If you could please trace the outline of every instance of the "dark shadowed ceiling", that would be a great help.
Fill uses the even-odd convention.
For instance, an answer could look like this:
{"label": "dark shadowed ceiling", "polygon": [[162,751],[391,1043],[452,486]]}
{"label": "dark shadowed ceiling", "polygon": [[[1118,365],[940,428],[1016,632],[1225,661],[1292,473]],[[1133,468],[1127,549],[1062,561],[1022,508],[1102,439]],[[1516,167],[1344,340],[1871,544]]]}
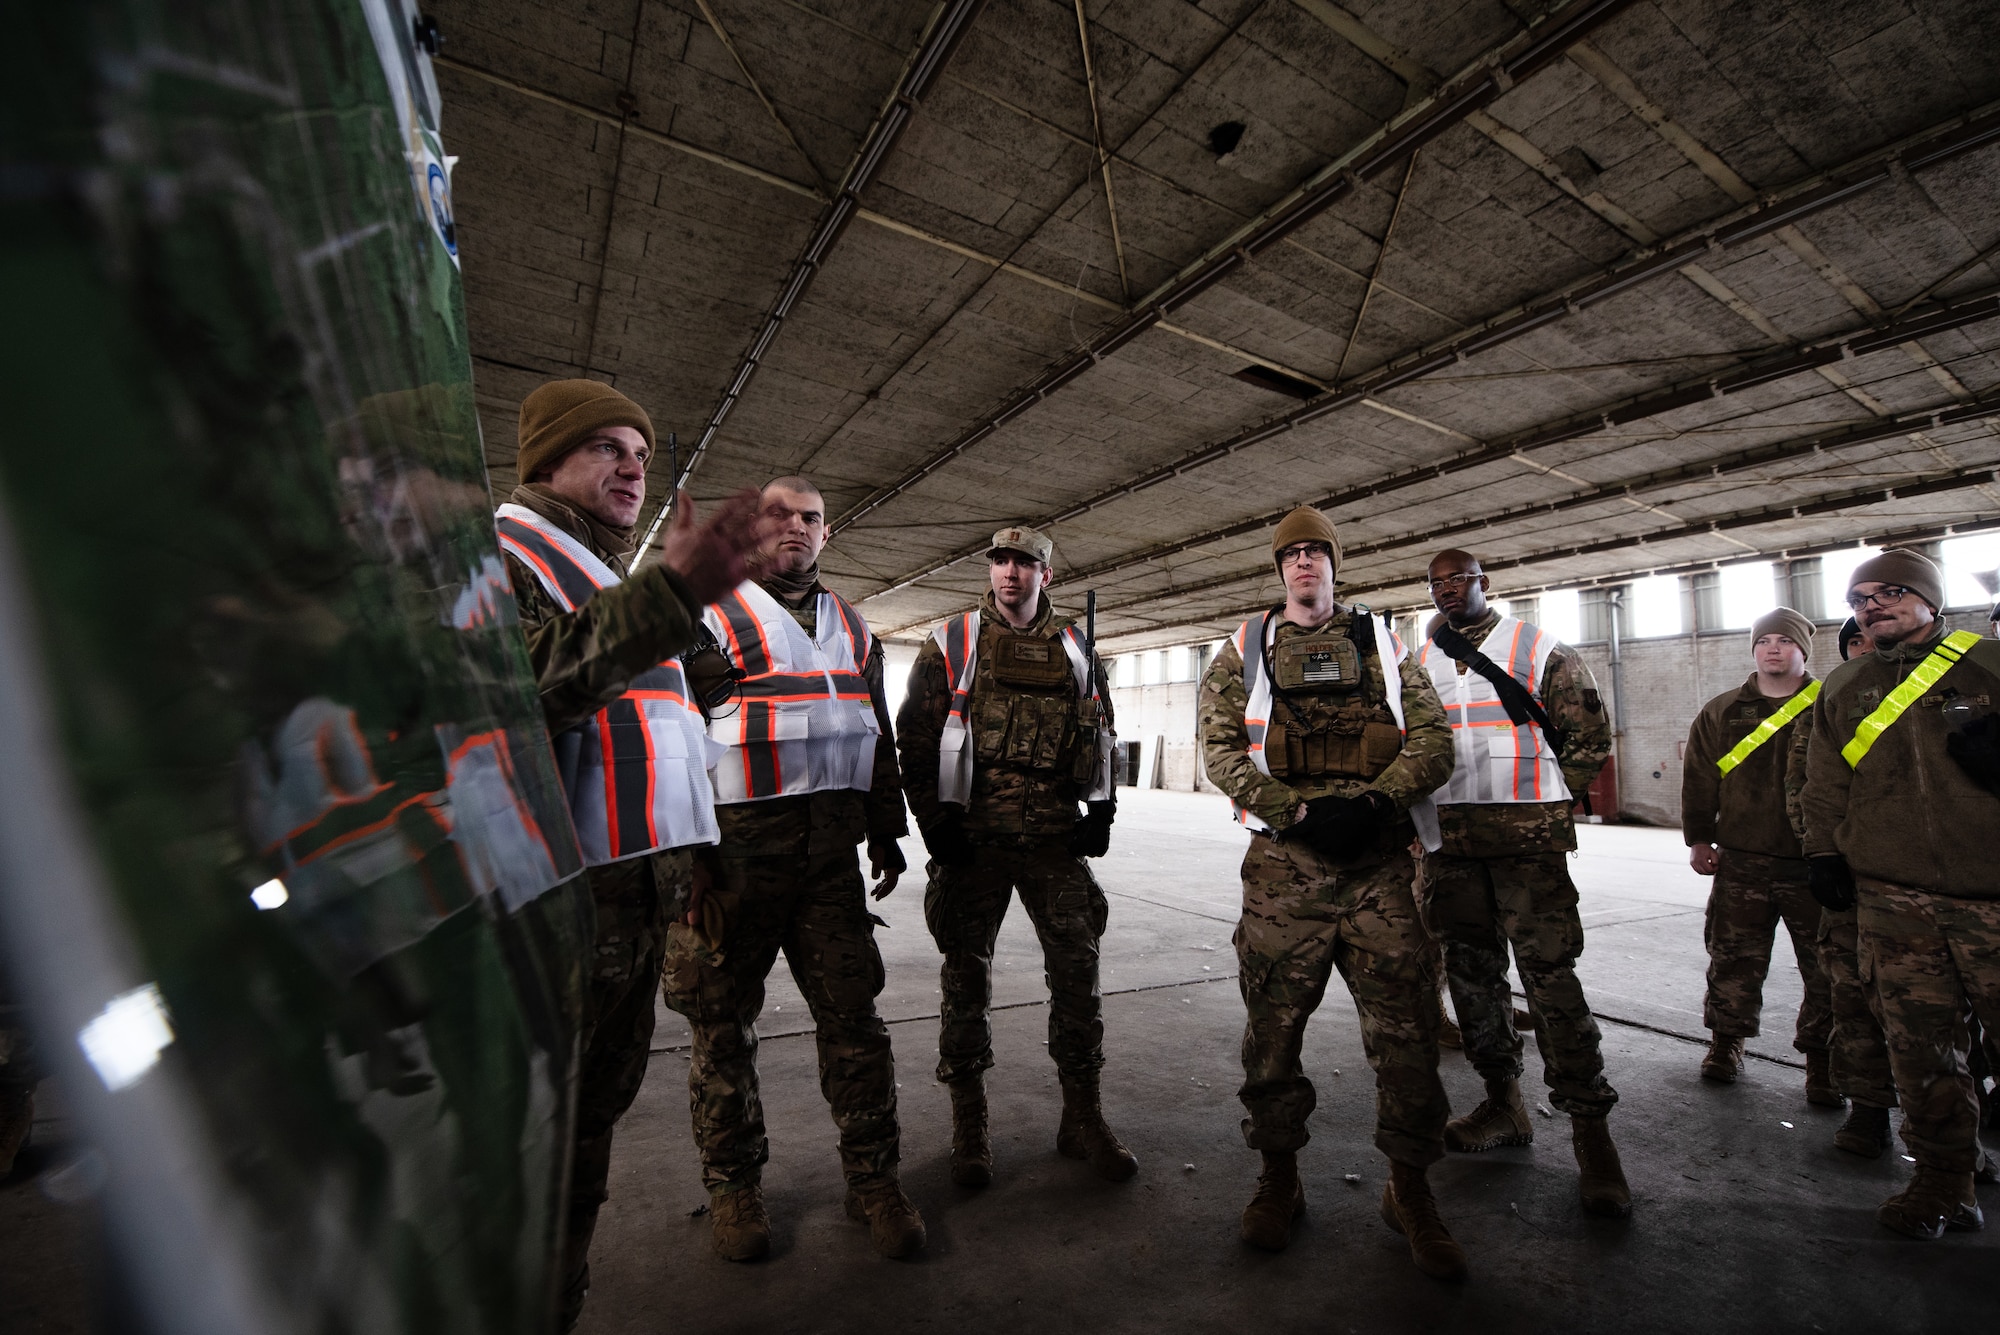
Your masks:
{"label": "dark shadowed ceiling", "polygon": [[1374,607],[1415,607],[1425,559],[1444,545],[1477,550],[1503,594],[2000,523],[2000,250],[2000,26],[1980,0],[1577,0],[1558,6],[1496,0],[1007,0],[943,6],[882,0],[598,0],[580,4],[439,0],[440,72],[480,397],[496,492],[511,488],[516,405],[542,379],[583,374],[615,382],[678,436],[698,499],[795,471],[818,481],[838,529],[822,566],[883,632],[919,631],[983,591],[982,540],[1005,522],[1049,527],[1064,595],[1098,588],[1102,631],[1121,649],[1211,637],[1276,590],[1266,553],[1274,514],[1303,501],[1328,506],[1348,547],[1342,582]]}

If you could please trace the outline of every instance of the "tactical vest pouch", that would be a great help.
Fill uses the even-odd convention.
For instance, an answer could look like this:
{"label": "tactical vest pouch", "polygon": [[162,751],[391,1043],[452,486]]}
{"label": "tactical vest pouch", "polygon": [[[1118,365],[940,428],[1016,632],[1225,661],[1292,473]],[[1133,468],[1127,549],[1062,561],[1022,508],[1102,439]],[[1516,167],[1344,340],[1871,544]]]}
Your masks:
{"label": "tactical vest pouch", "polygon": [[975,762],[1037,772],[1066,773],[1072,768],[1079,732],[1072,698],[1043,695],[1009,694],[1000,709],[975,708]]}
{"label": "tactical vest pouch", "polygon": [[992,668],[995,679],[1005,685],[1021,689],[1046,691],[1071,686],[1072,674],[1068,656],[1060,642],[1052,638],[1013,634],[1002,634],[995,637]]}
{"label": "tactical vest pouch", "polygon": [[1271,649],[1271,667],[1274,684],[1280,691],[1303,694],[1348,693],[1360,686],[1363,676],[1359,652],[1353,640],[1345,634],[1318,634],[1286,638]]}
{"label": "tactical vest pouch", "polygon": [[1389,766],[1401,751],[1401,733],[1392,723],[1366,722],[1356,727],[1353,720],[1343,718],[1309,731],[1294,720],[1273,719],[1268,727],[1265,740],[1267,762],[1274,777],[1285,778],[1335,777],[1373,779]]}
{"label": "tactical vest pouch", "polygon": [[1101,730],[1101,708],[1096,699],[1079,702],[1078,716],[1070,760],[1070,777],[1087,790],[1097,777],[1098,741]]}

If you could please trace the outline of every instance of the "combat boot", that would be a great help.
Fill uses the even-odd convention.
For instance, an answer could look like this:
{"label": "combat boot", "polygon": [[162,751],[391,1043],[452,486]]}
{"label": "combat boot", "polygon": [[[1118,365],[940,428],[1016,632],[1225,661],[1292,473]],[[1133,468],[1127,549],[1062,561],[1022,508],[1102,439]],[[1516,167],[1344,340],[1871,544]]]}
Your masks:
{"label": "combat boot", "polygon": [[1890,1110],[1856,1102],[1834,1137],[1836,1148],[1867,1159],[1879,1159],[1891,1146]]}
{"label": "combat boot", "polygon": [[0,1085],[0,1181],[11,1175],[18,1152],[26,1143],[32,1130],[33,1116],[33,1085]]}
{"label": "combat boot", "polygon": [[1735,1083],[1741,1074],[1744,1058],[1744,1040],[1740,1037],[1715,1034],[1701,1063],[1700,1074],[1702,1079],[1718,1083]]}
{"label": "combat boot", "polygon": [[716,1250],[723,1259],[735,1262],[746,1262],[766,1257],[770,1248],[769,1221],[758,1183],[711,1189],[710,1210],[712,1234]]}
{"label": "combat boot", "polygon": [[1297,1172],[1295,1153],[1288,1151],[1263,1151],[1263,1166],[1253,1198],[1242,1214],[1240,1236],[1244,1242],[1270,1252],[1281,1252],[1288,1246],[1292,1225],[1304,1213],[1305,1203],[1302,1185]]}
{"label": "combat boot", "polygon": [[1918,1164],[1910,1186],[1878,1207],[1878,1221],[1895,1232],[1929,1241],[1939,1239],[1945,1231],[1980,1231],[1985,1223],[1975,1195],[1973,1172],[1949,1173]]}
{"label": "combat boot", "polygon": [[1407,1237],[1413,1261],[1419,1270],[1435,1279],[1460,1279],[1466,1274],[1467,1260],[1464,1251],[1451,1236],[1442,1221],[1424,1169],[1392,1160],[1390,1181],[1385,1186],[1380,1208],[1382,1219],[1392,1230]]}
{"label": "combat boot", "polygon": [[921,1214],[903,1192],[897,1179],[891,1175],[864,1186],[849,1185],[845,1205],[848,1218],[869,1225],[871,1241],[878,1255],[890,1259],[907,1259],[922,1251],[927,1243],[927,1233]]}
{"label": "combat boot", "polygon": [[1066,1158],[1087,1159],[1098,1176],[1114,1182],[1127,1181],[1139,1171],[1136,1158],[1109,1129],[1102,1116],[1097,1073],[1090,1072],[1076,1075],[1064,1074],[1060,1077],[1064,1096],[1064,1102],[1057,1139],[1058,1152]]}
{"label": "combat boot", "polygon": [[1533,1128],[1522,1101],[1517,1079],[1486,1080],[1487,1096],[1471,1113],[1449,1121],[1443,1134],[1446,1144],[1451,1151],[1463,1153],[1480,1152],[1504,1146],[1530,1145],[1533,1141]]}
{"label": "combat boot", "polygon": [[950,1177],[959,1186],[980,1187],[990,1184],[993,1165],[989,1134],[988,1106],[981,1078],[976,1076],[950,1084],[952,1119],[952,1140],[950,1156]]}
{"label": "combat boot", "polygon": [[1573,1148],[1580,1174],[1579,1185],[1581,1203],[1587,1214],[1607,1217],[1627,1217],[1631,1210],[1631,1198],[1618,1152],[1608,1132],[1608,1119],[1604,1116],[1572,1116]]}
{"label": "combat boot", "polygon": [[1808,1050],[1806,1055],[1806,1099],[1810,1105],[1823,1107],[1842,1108],[1847,1107],[1847,1100],[1833,1087],[1831,1075],[1830,1054],[1826,1049]]}

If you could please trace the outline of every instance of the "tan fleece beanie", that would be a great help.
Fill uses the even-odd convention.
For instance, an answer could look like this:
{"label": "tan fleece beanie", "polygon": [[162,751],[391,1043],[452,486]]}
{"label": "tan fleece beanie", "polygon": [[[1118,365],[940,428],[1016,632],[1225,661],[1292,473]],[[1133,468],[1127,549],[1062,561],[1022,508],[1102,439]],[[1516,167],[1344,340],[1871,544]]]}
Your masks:
{"label": "tan fleece beanie", "polygon": [[1801,613],[1786,607],[1779,607],[1756,619],[1751,629],[1752,647],[1765,635],[1776,633],[1784,636],[1809,654],[1815,629],[1813,622]]}
{"label": "tan fleece beanie", "polygon": [[1875,582],[1906,587],[1916,593],[1928,603],[1934,612],[1943,607],[1942,575],[1937,566],[1922,554],[1905,549],[1889,549],[1854,568],[1847,587],[1850,593],[1858,584]]}
{"label": "tan fleece beanie", "polygon": [[1271,548],[1274,564],[1278,562],[1278,554],[1287,547],[1301,542],[1316,541],[1327,543],[1331,551],[1332,564],[1337,574],[1341,558],[1341,549],[1334,526],[1322,513],[1310,507],[1301,506],[1288,513],[1279,523],[1273,535]]}
{"label": "tan fleece beanie", "polygon": [[589,379],[565,379],[542,384],[521,402],[518,433],[517,480],[525,484],[539,471],[553,467],[572,449],[592,433],[614,425],[638,429],[650,450],[656,447],[652,421],[641,407],[609,385]]}

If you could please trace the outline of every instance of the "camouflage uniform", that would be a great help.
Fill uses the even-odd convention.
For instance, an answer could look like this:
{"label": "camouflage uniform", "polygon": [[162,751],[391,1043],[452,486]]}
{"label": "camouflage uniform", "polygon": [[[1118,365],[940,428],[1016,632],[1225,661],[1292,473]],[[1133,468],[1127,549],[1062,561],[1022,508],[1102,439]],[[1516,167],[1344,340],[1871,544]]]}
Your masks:
{"label": "camouflage uniform", "polygon": [[[705,1183],[712,1191],[758,1184],[769,1152],[755,1062],[765,980],[781,948],[815,1023],[822,1092],[834,1114],[845,1178],[859,1190],[892,1178],[899,1159],[893,1055],[888,1032],[874,1005],[885,979],[855,845],[892,844],[907,832],[877,642],[863,670],[881,727],[869,792],[843,789],[717,805],[721,845],[698,853],[706,907],[701,929],[675,921],[668,930],[663,981],[664,999],[691,1026],[690,1110]],[[816,630],[816,583],[798,604],[766,586],[810,635]]]}
{"label": "camouflage uniform", "polygon": [[1851,659],[1830,673],[1815,708],[1802,801],[1807,857],[1840,854],[1855,876],[1859,966],[1863,982],[1877,993],[1897,1090],[1904,1110],[1903,1140],[1921,1167],[1948,1174],[1970,1173],[1979,1165],[1978,1098],[1969,1064],[1968,1010],[1990,1031],[2000,1027],[2000,868],[1991,855],[1990,832],[2000,828],[2000,796],[1980,786],[1946,754],[1945,739],[1952,727],[1942,706],[1961,700],[1990,716],[2000,693],[2000,643],[1982,639],[1881,734],[1857,765],[1842,755],[1860,723],[1938,646],[1947,628],[1939,624],[1922,642],[1886,648]]}
{"label": "camouflage uniform", "polygon": [[[1103,1066],[1098,946],[1108,918],[1108,902],[1083,859],[1069,852],[1068,840],[1077,820],[1080,785],[1067,775],[999,759],[976,763],[964,825],[978,851],[975,861],[962,867],[930,863],[925,902],[926,922],[942,954],[939,1080],[949,1084],[975,1077],[993,1065],[990,1019],[992,957],[998,932],[1016,888],[1041,943],[1050,992],[1049,1055],[1064,1074],[1092,1073]],[[939,740],[955,688],[938,642],[930,638],[918,654],[897,724],[905,796],[922,829],[942,818],[938,784]],[[989,639],[1006,629],[990,592],[983,603],[977,677],[967,709],[978,752],[995,753],[1009,728],[1008,693],[985,686],[994,654]],[[1053,638],[1074,623],[1055,614],[1044,597],[1037,616],[1023,634]],[[1103,726],[1112,727],[1108,704]]]}
{"label": "camouflage uniform", "polygon": [[[1877,1108],[1894,1108],[1898,1101],[1880,1014],[1879,998],[1873,989],[1863,985],[1857,956],[1858,930],[1856,910],[1835,910],[1821,907],[1815,954],[1827,981],[1832,1030],[1829,1045],[1833,1089],[1856,1104]],[[1792,726],[1784,781],[1787,816],[1796,837],[1804,839],[1803,793],[1813,722],[1812,709]]]}
{"label": "camouflage uniform", "polygon": [[1725,775],[1717,763],[1789,700],[1763,696],[1755,674],[1741,687],[1711,700],[1693,721],[1685,750],[1682,794],[1684,839],[1690,847],[1716,844],[1721,851],[1706,912],[1704,940],[1710,957],[1703,1023],[1717,1036],[1747,1038],[1759,1034],[1763,984],[1768,972],[1776,925],[1782,920],[1790,934],[1804,989],[1793,1046],[1806,1055],[1827,1050],[1833,1027],[1830,985],[1817,953],[1821,908],[1809,893],[1806,864],[1783,808],[1783,788],[1792,737],[1809,727],[1804,715],[1778,730]]}
{"label": "camouflage uniform", "polygon": [[[1570,801],[1440,805],[1442,849],[1420,856],[1417,892],[1427,923],[1443,942],[1449,983],[1467,1057],[1486,1081],[1518,1079],[1524,1069],[1507,976],[1510,944],[1535,1023],[1552,1104],[1570,1116],[1604,1117],[1618,1098],[1602,1073],[1600,1034],[1573,968],[1585,945],[1576,890],[1567,868],[1567,854],[1577,847]],[[1538,695],[1554,726],[1566,735],[1559,764],[1572,794],[1585,792],[1612,751],[1609,723],[1588,667],[1570,647],[1558,644],[1548,657]],[[1477,623],[1457,629],[1477,647],[1500,619],[1491,609]]]}
{"label": "camouflage uniform", "polygon": [[[1440,1159],[1449,1106],[1438,1074],[1436,981],[1412,892],[1411,825],[1406,815],[1382,831],[1373,849],[1354,861],[1336,864],[1301,842],[1256,833],[1242,865],[1244,908],[1234,938],[1248,1018],[1243,1042],[1245,1139],[1254,1150],[1295,1151],[1309,1139],[1306,1123],[1317,1097],[1299,1059],[1306,1023],[1320,1003],[1333,971],[1338,969],[1360,1012],[1364,1049],[1376,1076],[1376,1145],[1393,1160],[1419,1168]],[[1435,692],[1411,659],[1403,664],[1402,701],[1406,730],[1400,753],[1375,779],[1316,777],[1290,782],[1262,773],[1251,759],[1242,655],[1227,642],[1204,677],[1198,706],[1206,772],[1220,789],[1282,836],[1306,798],[1380,791],[1402,812],[1448,779],[1454,761],[1449,727]],[[1386,689],[1380,661],[1370,653],[1362,698],[1380,701]],[[1344,635],[1352,624],[1352,613],[1342,608],[1323,629]],[[1276,641],[1309,632],[1281,620]]]}
{"label": "camouflage uniform", "polygon": [[[588,1249],[600,1206],[606,1198],[613,1127],[632,1102],[646,1071],[655,1016],[651,992],[661,966],[667,922],[687,897],[691,862],[687,849],[666,851],[586,869],[595,919],[580,1035],[572,1167],[566,1226],[564,1320],[570,1320],[586,1286]],[[526,565],[510,553],[506,560],[544,712],[551,735],[581,723],[625,690],[633,677],[695,644],[698,610],[675,575],[657,563],[618,585],[601,590],[574,612],[565,612]],[[509,499],[560,526],[615,569],[621,569],[630,541],[559,500],[542,485],[523,485]]]}

